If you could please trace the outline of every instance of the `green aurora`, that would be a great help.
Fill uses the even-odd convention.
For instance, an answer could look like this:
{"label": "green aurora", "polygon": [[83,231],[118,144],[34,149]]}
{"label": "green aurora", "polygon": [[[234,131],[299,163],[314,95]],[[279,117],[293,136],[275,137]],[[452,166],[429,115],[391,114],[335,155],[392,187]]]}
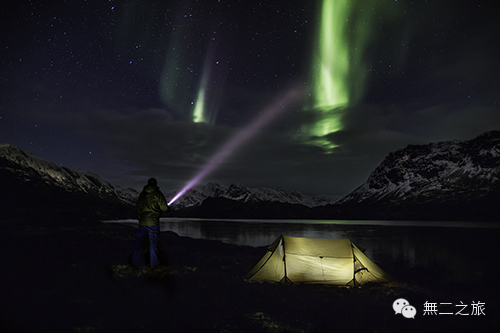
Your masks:
{"label": "green aurora", "polygon": [[201,83],[196,101],[194,105],[193,114],[193,121],[196,123],[206,123],[208,122],[208,118],[206,114],[205,99],[206,82],[205,78],[203,78]]}
{"label": "green aurora", "polygon": [[[393,8],[385,6],[379,0],[318,0],[315,32],[313,38],[311,63],[308,75],[309,97],[304,100],[303,112],[307,112],[309,121],[304,122],[295,138],[304,143],[321,147],[329,154],[337,145],[332,139],[332,134],[345,129],[344,116],[349,108],[359,103],[364,92],[368,65],[365,58],[367,49],[377,38],[377,29],[381,23],[375,21],[378,10],[383,10],[385,20],[391,20],[396,16]],[[163,102],[184,113],[195,123],[215,123],[217,110],[208,106],[208,74],[210,70],[206,65],[212,52],[207,52],[204,65],[195,69],[194,58],[188,62],[181,54],[189,54],[188,49],[184,46],[182,38],[178,35],[170,41],[168,59],[164,66],[160,89]],[[192,99],[191,106],[187,107],[186,98]],[[182,72],[182,68],[192,68],[191,72]],[[201,79],[195,77],[197,72],[203,72]],[[192,26],[183,26],[184,30],[192,29]],[[191,84],[198,80],[198,86]]]}
{"label": "green aurora", "polygon": [[[328,136],[343,129],[343,117],[347,108],[359,102],[365,86],[366,65],[363,59],[368,43],[372,37],[374,10],[375,2],[368,1],[362,2],[366,10],[357,5],[360,1],[344,0],[323,0],[318,16],[317,38],[314,45],[310,78],[312,83],[310,97],[304,106],[304,111],[314,113],[314,122],[304,125],[301,129],[301,138],[310,144],[322,147],[328,152],[337,146]],[[372,6],[367,6],[368,2]]]}

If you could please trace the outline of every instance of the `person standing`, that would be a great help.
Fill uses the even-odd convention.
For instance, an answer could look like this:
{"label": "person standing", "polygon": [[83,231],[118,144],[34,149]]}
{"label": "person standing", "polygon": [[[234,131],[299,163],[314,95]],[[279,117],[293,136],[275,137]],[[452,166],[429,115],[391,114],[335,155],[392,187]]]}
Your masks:
{"label": "person standing", "polygon": [[165,197],[158,187],[157,180],[154,178],[150,178],[140,194],[136,205],[139,223],[134,251],[131,257],[131,262],[133,266],[137,266],[142,253],[143,244],[147,237],[149,238],[150,248],[150,267],[153,268],[158,266],[160,261],[159,256],[159,237],[160,233],[159,220],[161,213],[170,210]]}

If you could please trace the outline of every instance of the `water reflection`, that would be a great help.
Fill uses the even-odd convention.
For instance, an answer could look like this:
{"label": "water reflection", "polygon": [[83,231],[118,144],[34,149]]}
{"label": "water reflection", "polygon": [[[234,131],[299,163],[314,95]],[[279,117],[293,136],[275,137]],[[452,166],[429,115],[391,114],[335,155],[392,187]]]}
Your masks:
{"label": "water reflection", "polygon": [[[161,221],[161,230],[174,232],[181,236],[195,238],[221,241],[232,244],[258,247],[270,245],[281,234],[290,236],[316,238],[349,238],[360,247],[365,248],[368,256],[393,275],[397,275],[398,271],[413,272],[418,275],[427,274],[429,279],[436,279],[453,282],[483,282],[487,277],[500,272],[500,264],[493,256],[494,246],[500,234],[500,230],[496,224],[484,224],[460,223],[456,224],[374,221],[297,221],[250,220],[241,221],[165,218]],[[115,221],[117,222],[137,225],[137,221],[131,220]]]}

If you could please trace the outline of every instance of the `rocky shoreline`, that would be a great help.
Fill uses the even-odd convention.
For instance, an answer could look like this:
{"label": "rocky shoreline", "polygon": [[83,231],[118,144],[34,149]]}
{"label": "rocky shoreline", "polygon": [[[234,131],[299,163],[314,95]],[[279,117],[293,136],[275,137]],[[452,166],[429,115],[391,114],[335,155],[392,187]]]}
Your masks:
{"label": "rocky shoreline", "polygon": [[[128,257],[132,250],[136,229],[121,225],[66,219],[44,221],[40,219],[27,221],[2,220],[5,232],[2,238],[2,251],[6,256],[1,285],[0,322],[4,332],[220,332],[327,332],[360,329],[376,332],[426,331],[443,332],[491,329],[500,326],[498,318],[498,287],[493,276],[491,285],[443,285],[431,279],[406,281],[401,279],[407,268],[402,267],[400,272],[388,272],[399,279],[394,283],[366,285],[360,288],[350,288],[319,285],[287,285],[247,282],[244,277],[264,253],[265,248],[231,245],[216,241],[200,240],[179,236],[172,232],[162,232],[161,243],[166,265],[158,271],[151,273],[145,266],[132,273],[128,264]],[[484,303],[482,315],[424,315],[424,303],[433,302],[467,303],[467,312],[472,312],[472,302]],[[394,313],[392,303],[399,298],[406,298],[418,312],[413,320]]]}

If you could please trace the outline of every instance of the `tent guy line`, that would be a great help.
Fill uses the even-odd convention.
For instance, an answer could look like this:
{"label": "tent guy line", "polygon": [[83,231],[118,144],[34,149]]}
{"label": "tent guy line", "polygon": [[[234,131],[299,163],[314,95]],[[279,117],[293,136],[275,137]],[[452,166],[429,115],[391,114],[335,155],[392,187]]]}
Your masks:
{"label": "tent guy line", "polygon": [[269,246],[266,253],[248,274],[248,280],[253,281],[266,281],[286,283],[316,283],[351,286],[363,285],[368,282],[390,282],[393,278],[365,255],[363,250],[349,239],[321,239],[285,236],[281,235]]}

